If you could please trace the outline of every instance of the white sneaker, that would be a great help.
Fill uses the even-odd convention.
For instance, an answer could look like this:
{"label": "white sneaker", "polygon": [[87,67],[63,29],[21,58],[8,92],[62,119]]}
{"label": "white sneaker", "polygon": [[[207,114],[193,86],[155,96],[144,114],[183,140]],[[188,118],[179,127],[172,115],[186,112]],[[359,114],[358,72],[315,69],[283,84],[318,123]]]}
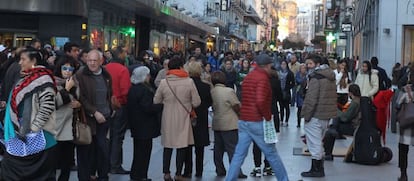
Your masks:
{"label": "white sneaker", "polygon": [[259,167],[255,167],[250,174],[250,176],[255,177],[261,177],[262,173],[261,172],[261,168]]}

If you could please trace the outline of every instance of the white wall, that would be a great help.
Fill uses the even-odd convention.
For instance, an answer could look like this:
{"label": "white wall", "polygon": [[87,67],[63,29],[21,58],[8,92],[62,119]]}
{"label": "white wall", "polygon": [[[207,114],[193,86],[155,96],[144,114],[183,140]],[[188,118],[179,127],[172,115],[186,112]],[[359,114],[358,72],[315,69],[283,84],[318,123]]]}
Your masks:
{"label": "white wall", "polygon": [[[391,71],[394,64],[402,61],[403,45],[403,25],[414,25],[414,14],[407,10],[408,4],[410,0],[380,0],[379,14],[378,37],[378,57],[380,62],[380,66],[384,68],[390,76]],[[390,34],[387,34],[382,31],[386,28],[390,28]]]}

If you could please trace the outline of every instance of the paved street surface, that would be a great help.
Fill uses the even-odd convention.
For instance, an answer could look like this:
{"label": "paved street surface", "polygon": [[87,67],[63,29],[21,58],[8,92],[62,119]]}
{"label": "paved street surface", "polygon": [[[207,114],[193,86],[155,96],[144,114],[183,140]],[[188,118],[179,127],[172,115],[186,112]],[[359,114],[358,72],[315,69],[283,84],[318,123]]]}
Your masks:
{"label": "paved street surface", "polygon": [[[323,178],[302,178],[300,175],[301,172],[310,169],[311,158],[307,156],[297,156],[293,155],[293,147],[302,147],[300,136],[304,134],[303,128],[296,128],[296,120],[292,117],[289,122],[289,127],[282,127],[277,146],[279,153],[282,158],[289,175],[289,179],[293,181],[303,180],[304,181],[396,181],[399,175],[398,160],[398,135],[389,132],[387,135],[387,146],[393,150],[394,157],[389,163],[385,163],[378,166],[368,166],[349,163],[344,163],[342,157],[335,157],[333,162],[325,161],[325,172],[326,176]],[[163,181],[162,164],[162,158],[163,148],[160,143],[160,139],[158,136],[154,141],[150,166],[149,171],[149,177],[156,181]],[[212,144],[205,149],[204,168],[203,177],[199,179],[194,177],[192,180],[214,181],[223,181],[224,177],[216,177],[213,159],[213,141]],[[132,139],[128,131],[125,139],[124,148],[124,168],[129,170],[131,165],[133,152]],[[253,158],[250,147],[250,151],[242,167],[243,172],[248,175],[254,167]],[[414,179],[414,172],[412,172],[414,164],[414,153],[412,147],[408,157],[409,159],[408,174],[409,178]],[[129,175],[111,175],[109,180],[120,181],[129,181]],[[276,178],[268,176],[260,178],[254,178],[249,176],[247,179],[238,179],[248,181],[261,181],[276,180]],[[336,146],[344,147],[351,141],[347,140],[341,140],[337,142]],[[171,164],[171,174],[175,173],[175,158],[174,155]],[[72,172],[70,180],[77,181],[77,172]],[[225,165],[228,169],[228,159],[225,155]],[[295,115],[297,109],[293,108],[291,114]],[[210,135],[212,142],[213,140],[212,133]]]}

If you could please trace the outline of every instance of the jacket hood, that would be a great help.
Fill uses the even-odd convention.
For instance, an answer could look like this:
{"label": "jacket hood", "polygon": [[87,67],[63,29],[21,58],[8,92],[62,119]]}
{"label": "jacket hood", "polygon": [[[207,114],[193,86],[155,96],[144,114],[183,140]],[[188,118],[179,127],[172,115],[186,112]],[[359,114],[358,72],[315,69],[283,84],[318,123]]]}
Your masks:
{"label": "jacket hood", "polygon": [[335,78],[335,73],[331,70],[329,66],[325,64],[323,64],[316,68],[312,76],[311,74],[311,77],[316,77],[314,76],[320,75],[327,78],[329,80],[333,80],[334,82]]}

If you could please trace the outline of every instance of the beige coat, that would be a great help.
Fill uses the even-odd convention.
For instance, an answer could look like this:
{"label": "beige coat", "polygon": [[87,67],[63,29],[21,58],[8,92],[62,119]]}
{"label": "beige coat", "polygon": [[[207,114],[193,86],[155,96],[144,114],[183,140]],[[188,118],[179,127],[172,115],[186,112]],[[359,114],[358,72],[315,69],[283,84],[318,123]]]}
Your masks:
{"label": "beige coat", "polygon": [[213,103],[212,105],[214,113],[212,125],[212,129],[215,131],[229,131],[238,129],[238,117],[237,113],[233,110],[233,106],[240,105],[240,103],[233,89],[229,88],[222,84],[217,84],[211,91]]}
{"label": "beige coat", "polygon": [[188,146],[194,144],[194,140],[193,135],[191,121],[188,113],[179,102],[171,91],[166,81],[168,80],[171,87],[177,96],[180,100],[185,106],[187,110],[191,110],[192,107],[196,107],[200,105],[201,101],[198,92],[194,83],[192,79],[188,78],[184,78],[178,77],[174,75],[168,75],[165,79],[161,80],[160,84],[155,94],[154,99],[154,104],[164,104],[161,125],[161,143],[164,147],[169,148],[183,148]]}

